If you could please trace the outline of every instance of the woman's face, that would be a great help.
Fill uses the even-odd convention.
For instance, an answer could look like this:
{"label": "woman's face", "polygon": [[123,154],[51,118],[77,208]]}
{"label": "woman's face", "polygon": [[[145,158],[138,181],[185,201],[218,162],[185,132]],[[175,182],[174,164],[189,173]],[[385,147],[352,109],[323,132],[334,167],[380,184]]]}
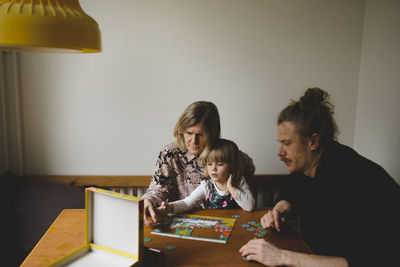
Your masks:
{"label": "woman's face", "polygon": [[184,139],[186,147],[189,153],[199,156],[205,147],[205,140],[203,136],[203,128],[201,123],[200,123],[188,128],[184,131]]}

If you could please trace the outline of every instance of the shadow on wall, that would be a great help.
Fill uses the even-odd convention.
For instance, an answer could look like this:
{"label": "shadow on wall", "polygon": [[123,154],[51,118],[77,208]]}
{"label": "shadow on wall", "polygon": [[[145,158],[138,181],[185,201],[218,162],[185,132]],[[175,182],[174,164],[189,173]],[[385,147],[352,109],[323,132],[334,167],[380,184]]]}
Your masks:
{"label": "shadow on wall", "polygon": [[7,174],[1,176],[3,182],[2,205],[5,212],[4,221],[5,226],[3,229],[5,236],[6,251],[5,258],[1,261],[7,263],[6,266],[19,266],[37,243],[63,209],[85,209],[84,188],[75,187],[62,184],[34,180],[27,177],[18,177]]}

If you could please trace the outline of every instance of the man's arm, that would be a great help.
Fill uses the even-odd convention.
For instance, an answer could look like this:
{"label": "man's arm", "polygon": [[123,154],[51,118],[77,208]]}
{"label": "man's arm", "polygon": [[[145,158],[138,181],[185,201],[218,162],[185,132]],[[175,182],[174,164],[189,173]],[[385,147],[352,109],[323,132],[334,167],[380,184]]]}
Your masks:
{"label": "man's arm", "polygon": [[283,250],[284,258],[285,265],[289,266],[308,267],[349,267],[346,259],[342,257],[324,256],[295,252],[293,251]]}
{"label": "man's arm", "polygon": [[337,257],[325,256],[321,256],[309,254],[302,253],[286,250],[280,249],[263,239],[257,239],[255,240],[251,240],[246,244],[240,248],[239,253],[248,260],[254,260],[259,262],[265,265],[272,266],[281,266],[306,267],[348,267],[348,264],[345,258]]}

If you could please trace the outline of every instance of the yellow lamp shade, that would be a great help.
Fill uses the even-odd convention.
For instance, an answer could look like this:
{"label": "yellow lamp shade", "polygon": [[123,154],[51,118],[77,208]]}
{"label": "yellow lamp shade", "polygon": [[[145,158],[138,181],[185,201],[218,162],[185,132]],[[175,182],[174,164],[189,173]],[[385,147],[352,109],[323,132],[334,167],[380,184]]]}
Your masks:
{"label": "yellow lamp shade", "polygon": [[11,51],[53,52],[60,53],[92,53],[101,51],[101,37],[99,27],[95,20],[86,14],[80,6],[78,0],[0,0],[0,50]]}

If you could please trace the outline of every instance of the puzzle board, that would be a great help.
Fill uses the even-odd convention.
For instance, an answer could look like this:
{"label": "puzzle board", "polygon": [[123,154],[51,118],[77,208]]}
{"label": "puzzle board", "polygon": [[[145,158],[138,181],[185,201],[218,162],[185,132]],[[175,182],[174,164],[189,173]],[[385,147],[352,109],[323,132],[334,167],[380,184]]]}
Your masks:
{"label": "puzzle board", "polygon": [[153,234],[181,238],[198,240],[205,241],[222,243],[226,243],[236,221],[236,218],[226,218],[206,216],[201,216],[189,214],[179,214],[181,215],[174,216],[169,223],[161,227],[155,229],[150,233]]}

